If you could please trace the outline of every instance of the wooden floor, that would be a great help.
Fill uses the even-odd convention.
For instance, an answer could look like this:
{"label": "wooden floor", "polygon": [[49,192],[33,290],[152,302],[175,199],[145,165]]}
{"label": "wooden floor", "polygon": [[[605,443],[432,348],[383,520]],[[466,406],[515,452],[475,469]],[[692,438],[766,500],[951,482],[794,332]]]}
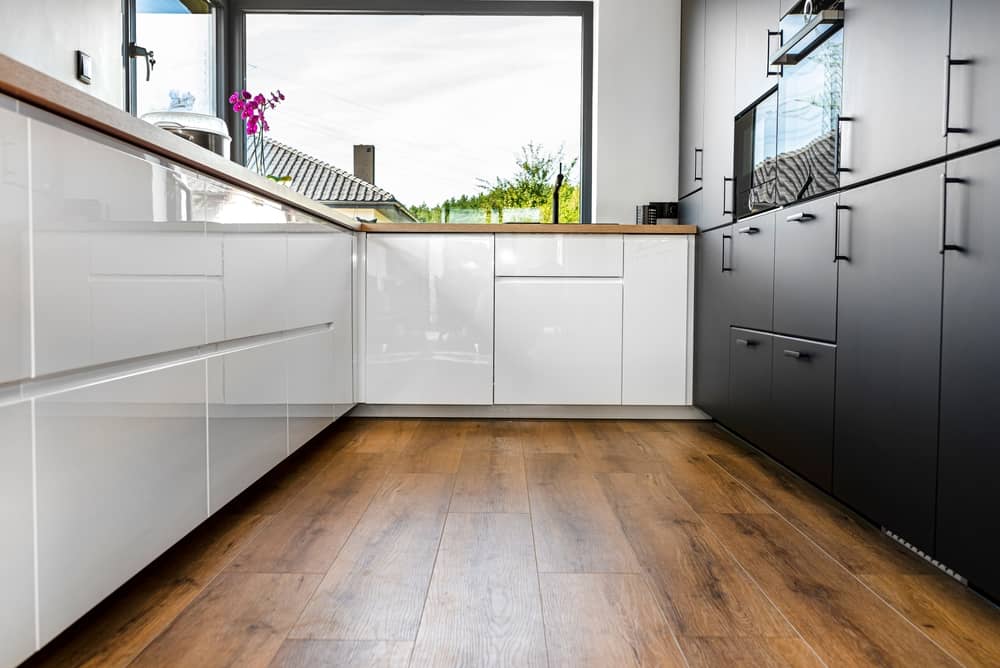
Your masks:
{"label": "wooden floor", "polygon": [[842,507],[765,458],[728,438],[711,424],[690,422],[349,420],[333,426],[135,578],[31,661],[31,665],[64,666],[655,666],[1000,666],[1000,614],[993,606],[901,549]]}

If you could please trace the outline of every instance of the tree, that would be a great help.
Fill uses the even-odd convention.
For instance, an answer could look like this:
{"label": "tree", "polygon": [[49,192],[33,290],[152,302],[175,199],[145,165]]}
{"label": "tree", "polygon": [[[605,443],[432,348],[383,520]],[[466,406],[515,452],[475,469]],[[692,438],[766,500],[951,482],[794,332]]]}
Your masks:
{"label": "tree", "polygon": [[[436,207],[429,207],[425,204],[410,209],[418,219],[424,222],[441,222],[442,210],[447,220],[451,211],[455,209],[483,211],[485,220],[494,222],[492,212],[501,212],[506,208],[537,208],[541,210],[542,221],[549,222],[552,218],[552,195],[556,176],[561,163],[564,174],[572,171],[577,162],[575,158],[567,161],[562,148],[553,153],[546,152],[541,144],[530,142],[520,149],[520,153],[515,159],[515,172],[511,178],[497,177],[493,180],[479,179],[480,193],[450,198]],[[580,186],[571,183],[567,177],[560,191],[560,221],[579,222]]]}

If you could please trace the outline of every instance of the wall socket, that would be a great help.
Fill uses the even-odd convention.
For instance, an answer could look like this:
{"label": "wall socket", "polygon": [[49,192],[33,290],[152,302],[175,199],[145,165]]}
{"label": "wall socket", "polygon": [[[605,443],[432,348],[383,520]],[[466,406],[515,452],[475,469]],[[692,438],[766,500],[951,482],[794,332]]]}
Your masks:
{"label": "wall socket", "polygon": [[76,54],[76,78],[84,84],[90,85],[92,81],[92,59],[90,55],[77,49]]}

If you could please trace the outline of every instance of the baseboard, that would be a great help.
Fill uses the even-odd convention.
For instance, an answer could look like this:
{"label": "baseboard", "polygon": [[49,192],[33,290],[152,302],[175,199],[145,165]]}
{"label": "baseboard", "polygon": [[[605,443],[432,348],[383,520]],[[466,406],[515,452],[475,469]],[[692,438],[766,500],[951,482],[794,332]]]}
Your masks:
{"label": "baseboard", "polygon": [[561,419],[702,420],[711,419],[704,412],[692,406],[624,406],[602,405],[593,406],[531,405],[451,405],[359,404],[348,414],[353,417],[460,418],[507,418]]}

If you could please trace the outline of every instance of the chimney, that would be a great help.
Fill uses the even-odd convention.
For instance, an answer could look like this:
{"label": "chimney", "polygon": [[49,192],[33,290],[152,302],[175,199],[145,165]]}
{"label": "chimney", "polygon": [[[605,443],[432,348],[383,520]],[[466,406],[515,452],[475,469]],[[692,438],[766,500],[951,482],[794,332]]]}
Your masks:
{"label": "chimney", "polygon": [[375,184],[375,147],[372,145],[354,145],[354,175],[370,184]]}

